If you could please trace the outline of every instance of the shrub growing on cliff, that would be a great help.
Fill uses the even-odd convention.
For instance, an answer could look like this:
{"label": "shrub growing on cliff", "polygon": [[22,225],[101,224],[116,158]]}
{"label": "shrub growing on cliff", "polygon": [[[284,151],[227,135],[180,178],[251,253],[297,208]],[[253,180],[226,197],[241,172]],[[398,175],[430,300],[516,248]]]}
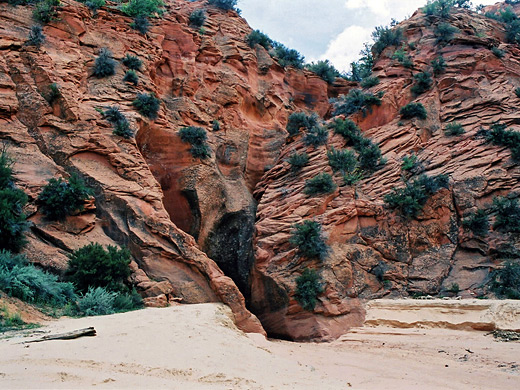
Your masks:
{"label": "shrub growing on cliff", "polygon": [[46,24],[48,23],[56,17],[58,13],[58,7],[60,4],[60,0],[42,0],[44,1],[37,2],[33,10],[33,18],[37,21]]}
{"label": "shrub growing on cliff", "polygon": [[41,210],[49,220],[60,220],[78,210],[82,210],[85,200],[91,196],[92,190],[86,186],[82,179],[74,173],[66,182],[61,178],[57,179],[51,178],[38,197],[38,202],[41,206]]}
{"label": "shrub growing on cliff", "polygon": [[326,194],[331,193],[337,188],[330,174],[323,172],[313,178],[306,181],[305,187],[304,189],[304,193],[311,196],[313,195]]}
{"label": "shrub growing on cliff", "polygon": [[327,60],[321,60],[314,63],[314,62],[305,66],[309,70],[313,72],[318,76],[331,85],[337,77],[340,77],[340,72]]}
{"label": "shrub growing on cliff", "polygon": [[425,92],[431,88],[433,81],[429,72],[421,72],[419,73],[414,75],[415,83],[411,89],[411,92],[416,96],[417,96]]}
{"label": "shrub growing on cliff", "polygon": [[352,89],[348,94],[332,101],[334,108],[333,115],[343,115],[348,116],[358,112],[362,112],[363,116],[366,116],[367,112],[372,112],[372,105],[380,106],[381,102],[382,92],[376,95],[357,89]]}
{"label": "shrub growing on cliff", "polygon": [[444,72],[446,68],[446,63],[443,57],[441,56],[438,57],[431,61],[431,63],[434,75],[437,76],[443,73],[445,73]]}
{"label": "shrub growing on cliff", "polygon": [[496,213],[495,222],[492,227],[498,231],[507,232],[520,233],[520,207],[518,203],[518,199],[511,199],[504,197],[495,197],[493,200],[493,209]]}
{"label": "shrub growing on cliff", "polygon": [[285,68],[291,66],[298,69],[302,69],[304,64],[304,58],[299,52],[294,49],[290,49],[278,42],[273,42],[273,48],[271,53],[278,61],[281,66]]}
{"label": "shrub growing on cliff", "polygon": [[504,297],[510,299],[520,299],[520,264],[516,261],[507,261],[502,268],[497,270],[492,273],[490,285],[491,289],[500,297]]}
{"label": "shrub growing on cliff", "polygon": [[112,53],[106,48],[101,48],[98,56],[95,61],[93,72],[93,75],[99,78],[110,76],[115,74],[115,70],[116,62],[112,57]]}
{"label": "shrub growing on cliff", "polygon": [[139,15],[135,17],[133,21],[130,25],[131,28],[138,31],[139,32],[143,35],[147,33],[150,27],[150,23],[147,17],[143,15]]}
{"label": "shrub growing on cliff", "polygon": [[447,125],[444,131],[447,136],[457,136],[463,134],[464,134],[465,131],[463,127],[460,123],[456,122],[452,122]]}
{"label": "shrub growing on cliff", "polygon": [[140,114],[148,118],[153,120],[157,118],[160,107],[160,100],[152,93],[147,94],[143,93],[139,93],[136,98],[132,103],[132,104],[137,110]]}
{"label": "shrub growing on cliff", "polygon": [[333,125],[334,133],[341,135],[349,144],[355,145],[360,142],[361,138],[362,138],[361,131],[357,125],[353,121],[349,119],[341,119],[339,118],[334,121]]}
{"label": "shrub growing on cliff", "polygon": [[328,137],[328,131],[326,127],[320,125],[316,125],[309,129],[308,130],[303,139],[304,143],[308,146],[318,147],[327,143]]}
{"label": "shrub growing on cliff", "polygon": [[377,26],[372,33],[372,37],[375,43],[372,47],[373,52],[377,55],[380,55],[384,49],[390,46],[398,46],[401,44],[403,37],[402,28],[393,28],[381,26]]}
{"label": "shrub growing on cliff", "polygon": [[462,224],[464,228],[470,230],[474,235],[483,237],[488,234],[490,225],[488,216],[485,210],[480,209],[473,213],[469,214],[463,221]]}
{"label": "shrub growing on cliff", "polygon": [[505,56],[505,51],[500,49],[497,47],[493,47],[492,46],[491,51],[496,57],[501,59],[502,58]]}
{"label": "shrub growing on cliff", "polygon": [[45,35],[43,34],[43,30],[41,26],[39,25],[33,25],[30,30],[28,40],[26,41],[26,45],[29,46],[34,46],[39,48],[41,45],[45,40]]}
{"label": "shrub growing on cliff", "polygon": [[126,82],[133,84],[135,86],[137,86],[139,81],[138,75],[137,74],[134,70],[130,69],[131,70],[126,71],[123,81]]}
{"label": "shrub growing on cliff", "polygon": [[208,4],[224,10],[234,10],[237,4],[237,0],[208,0]]}
{"label": "shrub growing on cliff", "polygon": [[141,16],[148,17],[153,15],[157,13],[162,14],[164,4],[162,0],[130,0],[121,6],[121,10],[127,15],[133,17]]}
{"label": "shrub growing on cliff", "polygon": [[306,268],[303,272],[301,276],[296,279],[296,291],[295,298],[304,310],[312,311],[315,307],[317,302],[317,297],[323,292],[324,288],[319,275],[315,270]]}
{"label": "shrub growing on cliff", "polygon": [[331,147],[331,150],[327,152],[327,156],[329,161],[329,164],[334,172],[340,172],[343,174],[352,172],[356,169],[358,162],[355,154],[353,151],[345,149],[346,150],[337,150],[333,147]]}
{"label": "shrub growing on cliff", "polygon": [[448,23],[441,23],[435,28],[434,33],[437,39],[437,43],[446,43],[450,42],[453,38],[454,34],[458,32],[459,30],[455,27],[451,25]]}
{"label": "shrub growing on cliff", "polygon": [[491,126],[489,130],[484,130],[479,133],[483,134],[487,141],[492,143],[495,145],[508,147],[510,149],[512,157],[516,162],[520,162],[520,132],[508,130],[506,124],[496,123]]}
{"label": "shrub growing on cliff", "polygon": [[190,25],[196,28],[201,28],[204,23],[206,19],[206,14],[204,10],[202,9],[198,9],[189,14],[189,21]]}
{"label": "shrub growing on cliff", "polygon": [[193,157],[197,158],[204,159],[210,156],[210,150],[207,144],[207,132],[203,128],[191,126],[189,127],[184,127],[179,131],[179,135],[182,141],[192,144],[190,151]]}
{"label": "shrub growing on cliff", "polygon": [[108,246],[106,251],[99,243],[91,243],[75,251],[69,255],[69,261],[68,268],[65,275],[68,281],[72,282],[76,286],[77,290],[84,293],[88,291],[89,287],[103,287],[109,291],[120,292],[129,292],[128,287],[124,284],[130,273],[130,253],[127,248],[119,249],[113,246]]}
{"label": "shrub growing on cliff", "polygon": [[415,153],[411,153],[409,156],[405,156],[402,158],[401,169],[401,170],[406,171],[410,171],[416,166],[417,162],[417,156]]}
{"label": "shrub growing on cliff", "polygon": [[516,87],[518,88],[515,88],[515,94],[519,99],[520,97],[520,87]]}
{"label": "shrub growing on cliff", "polygon": [[365,78],[361,81],[361,86],[366,89],[370,88],[378,84],[379,84],[379,78],[374,76],[370,76]]}
{"label": "shrub growing on cliff", "polygon": [[294,230],[291,232],[290,243],[297,247],[298,255],[311,259],[316,258],[322,260],[327,256],[329,250],[322,233],[322,226],[318,221],[306,220],[303,223],[294,225]]}
{"label": "shrub growing on cliff", "polygon": [[123,65],[127,67],[132,70],[140,70],[142,66],[142,62],[137,56],[129,55],[131,54],[126,54],[124,58],[122,60]]}
{"label": "shrub growing on cliff", "polygon": [[303,112],[296,112],[298,113],[293,113],[289,116],[287,126],[286,124],[286,129],[291,136],[297,135],[303,127],[306,130],[310,129],[318,125],[318,116],[314,113],[310,115],[307,115]]}
{"label": "shrub growing on cliff", "polygon": [[404,188],[395,189],[384,197],[384,201],[390,208],[399,210],[401,214],[407,218],[416,217],[426,203],[429,197],[442,188],[448,188],[448,177],[441,175],[434,177],[430,177],[426,175],[421,175],[420,177],[411,182],[407,182]]}
{"label": "shrub growing on cliff", "polygon": [[264,33],[259,30],[255,30],[246,36],[246,41],[249,47],[253,48],[257,45],[259,45],[263,47],[267,50],[269,50],[273,44],[273,41]]}
{"label": "shrub growing on cliff", "polygon": [[402,65],[406,68],[412,68],[413,66],[413,61],[410,55],[405,52],[404,48],[395,51],[392,56],[392,59],[396,60]]}
{"label": "shrub growing on cliff", "polygon": [[291,166],[291,170],[294,172],[297,172],[307,165],[309,161],[309,157],[307,153],[293,153],[289,156],[288,161]]}
{"label": "shrub growing on cliff", "polygon": [[427,115],[426,109],[424,107],[421,103],[415,103],[413,102],[408,104],[400,109],[400,114],[403,119],[408,119],[415,118],[415,117],[423,120],[426,119]]}

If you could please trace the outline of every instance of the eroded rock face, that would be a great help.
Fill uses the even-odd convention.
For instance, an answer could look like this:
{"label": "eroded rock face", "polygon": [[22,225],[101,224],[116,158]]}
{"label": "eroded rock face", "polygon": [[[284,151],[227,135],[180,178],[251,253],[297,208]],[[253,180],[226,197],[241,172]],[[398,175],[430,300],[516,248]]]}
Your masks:
{"label": "eroded rock face", "polygon": [[[461,30],[448,45],[436,44],[433,30],[438,20],[429,21],[419,12],[401,24],[407,42],[417,48],[408,51],[414,62],[413,69],[407,69],[391,58],[396,48],[386,48],[374,66],[374,74],[381,82],[370,90],[374,93],[384,92],[381,105],[365,116],[359,114],[353,116],[365,135],[379,144],[387,161],[385,166],[353,186],[344,186],[340,174],[333,176],[338,186],[333,194],[309,197],[303,193],[305,181],[322,172],[333,173],[328,163],[327,150],[346,148],[345,139],[331,132],[328,144],[315,149],[304,145],[300,136],[284,147],[278,161],[256,187],[255,197],[259,199],[255,240],[255,263],[252,276],[252,309],[259,317],[269,333],[293,339],[334,337],[336,320],[344,327],[361,324],[362,313],[356,300],[447,292],[456,284],[462,290],[460,294],[467,297],[486,293],[483,287],[492,271],[508,256],[506,247],[518,256],[518,235],[491,231],[486,237],[479,237],[462,227],[462,219],[478,209],[486,209],[492,224],[494,216],[491,207],[493,196],[518,195],[520,168],[512,161],[509,149],[490,145],[476,133],[499,120],[515,130],[519,122],[518,99],[513,90],[518,86],[520,52],[515,45],[505,43],[504,27],[495,21],[463,10],[455,10],[448,21]],[[397,186],[403,186],[403,176],[410,180],[420,173],[450,175],[450,187],[434,194],[416,218],[406,219],[386,207],[382,197]],[[323,262],[299,257],[295,248],[289,241],[294,224],[311,218],[322,224],[331,251]],[[313,312],[304,311],[295,299],[296,279],[305,268],[319,270],[325,287]],[[446,72],[436,77],[430,90],[416,97],[411,92],[414,74],[426,70],[431,71],[430,62],[441,54],[447,62]],[[398,109],[412,101],[421,102],[429,112],[426,120],[402,120]],[[287,159],[293,151],[309,153],[310,163],[298,174],[292,173]],[[413,174],[401,171],[402,158],[413,152],[418,156],[419,166]],[[464,126],[464,135],[451,137],[444,134],[445,125],[456,121]],[[495,45],[506,51],[505,58],[499,59],[490,50]]]}

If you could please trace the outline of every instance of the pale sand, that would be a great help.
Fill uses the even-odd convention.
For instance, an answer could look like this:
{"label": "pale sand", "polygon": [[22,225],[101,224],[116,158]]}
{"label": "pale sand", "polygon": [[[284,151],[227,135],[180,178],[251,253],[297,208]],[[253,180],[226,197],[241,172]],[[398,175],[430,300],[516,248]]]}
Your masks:
{"label": "pale sand", "polygon": [[55,389],[111,388],[126,389],[311,389],[315,390],[340,389],[520,389],[520,343],[497,342],[483,332],[440,329],[401,329],[386,327],[366,327],[354,330],[332,343],[293,343],[282,341],[268,341],[257,335],[246,335],[237,330],[231,320],[229,308],[218,304],[203,304],[170,307],[165,309],[149,309],[116,315],[54,321],[40,329],[55,334],[94,325],[99,335],[67,341],[50,341],[28,344],[17,344],[28,338],[17,337],[0,340],[0,389],[7,389]]}

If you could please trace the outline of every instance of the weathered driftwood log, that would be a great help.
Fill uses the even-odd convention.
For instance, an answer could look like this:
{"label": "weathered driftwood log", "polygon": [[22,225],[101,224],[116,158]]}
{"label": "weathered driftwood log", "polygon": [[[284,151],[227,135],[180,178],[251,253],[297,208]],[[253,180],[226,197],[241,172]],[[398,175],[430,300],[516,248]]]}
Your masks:
{"label": "weathered driftwood log", "polygon": [[25,343],[32,343],[53,340],[68,340],[86,336],[96,336],[96,331],[93,327],[85,328],[69,332],[52,335],[47,335],[37,339],[24,342]]}

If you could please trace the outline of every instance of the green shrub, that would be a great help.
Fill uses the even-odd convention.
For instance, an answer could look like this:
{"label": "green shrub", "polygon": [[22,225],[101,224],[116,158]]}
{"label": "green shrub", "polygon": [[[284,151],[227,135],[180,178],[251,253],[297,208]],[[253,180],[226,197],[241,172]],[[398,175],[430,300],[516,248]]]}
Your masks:
{"label": "green shrub", "polygon": [[340,72],[327,60],[321,60],[314,63],[308,64],[304,67],[309,70],[313,72],[318,76],[331,85],[335,80],[336,78],[340,76]]}
{"label": "green shrub", "polygon": [[452,8],[455,4],[455,1],[451,0],[429,0],[426,6],[423,7],[422,10],[427,16],[432,17],[437,17],[445,19],[449,17]]}
{"label": "green shrub", "polygon": [[298,69],[302,69],[304,64],[304,58],[297,50],[288,48],[282,44],[277,42],[273,42],[272,55],[277,59],[280,66],[285,68],[290,66]]}
{"label": "green shrub", "polygon": [[333,147],[331,147],[331,150],[327,152],[327,156],[329,161],[329,164],[334,172],[340,172],[343,174],[352,172],[356,169],[358,164],[356,156],[354,152],[350,150],[337,150]]}
{"label": "green shrub", "polygon": [[492,47],[491,50],[492,53],[497,57],[501,59],[502,58],[505,56],[505,51],[500,49],[497,47]]}
{"label": "green shrub", "polygon": [[143,307],[143,300],[141,296],[137,293],[134,288],[130,293],[118,294],[114,300],[113,307],[116,312],[125,312],[134,310],[139,309]]}
{"label": "green shrub", "polygon": [[179,135],[182,141],[192,144],[190,151],[193,157],[197,158],[204,159],[210,156],[210,150],[207,144],[207,132],[203,128],[191,126],[189,127],[184,127],[179,131]]}
{"label": "green shrub", "polygon": [[351,89],[347,95],[332,101],[334,105],[333,115],[343,115],[348,116],[358,112],[362,112],[363,116],[366,116],[367,112],[372,112],[372,106],[375,105],[380,106],[382,94],[375,95],[370,93],[366,93],[359,89]]}
{"label": "green shrub", "polygon": [[514,44],[519,44],[520,42],[520,20],[513,20],[507,27],[506,32],[507,30],[506,38],[507,42]]}
{"label": "green shrub", "polygon": [[246,41],[249,47],[253,48],[257,45],[259,45],[263,47],[267,50],[268,50],[272,47],[273,43],[273,41],[264,33],[259,30],[255,30],[246,36]]}
{"label": "green shrub", "polygon": [[334,121],[333,125],[334,133],[341,135],[349,144],[355,145],[359,143],[361,138],[362,138],[361,131],[357,125],[353,121],[349,119],[341,119],[339,118]]}
{"label": "green shrub", "polygon": [[441,175],[434,177],[430,177],[426,175],[421,175],[419,178],[407,183],[404,188],[399,188],[395,189],[384,197],[384,201],[390,208],[399,210],[401,214],[407,218],[416,217],[426,203],[429,197],[439,190],[441,188],[446,188],[448,185],[448,177]]}
{"label": "green shrub", "polygon": [[382,53],[384,49],[390,46],[398,46],[401,44],[403,37],[402,28],[393,28],[378,26],[372,33],[372,37],[375,43],[372,47],[373,52],[378,56]]}
{"label": "green shrub", "polygon": [[350,75],[346,77],[348,79],[352,81],[360,82],[365,79],[371,76],[374,60],[371,48],[368,44],[365,43],[364,48],[360,53],[362,58],[356,62],[350,63],[351,69]]}
{"label": "green shrub", "polygon": [[416,96],[417,96],[425,92],[431,88],[433,81],[429,72],[421,72],[415,75],[414,74],[415,83],[411,89],[411,92]]}
{"label": "green shrub", "polygon": [[286,127],[286,129],[291,136],[297,135],[300,131],[303,128],[307,130],[319,125],[318,124],[318,116],[314,113],[310,115],[306,115],[305,113],[301,112],[296,112],[298,113],[293,113],[288,117],[288,121]]}
{"label": "green shrub", "polygon": [[126,71],[123,81],[126,82],[133,84],[135,86],[137,86],[139,81],[139,79],[137,73],[136,74],[135,70],[129,69],[131,70]]}
{"label": "green shrub", "polygon": [[43,30],[41,26],[37,25],[33,25],[29,33],[28,39],[25,44],[28,46],[34,46],[39,48],[44,41],[45,41],[45,35],[43,34]]}
{"label": "green shrub", "polygon": [[303,192],[308,195],[327,194],[335,191],[336,187],[331,175],[323,172],[319,174],[313,178],[306,181],[305,187]]}
{"label": "green shrub", "polygon": [[500,297],[504,297],[510,299],[520,299],[520,263],[511,261],[507,261],[502,268],[492,272],[490,284],[491,290],[495,292]]}
{"label": "green shrub", "polygon": [[133,17],[141,16],[148,17],[153,15],[157,13],[162,14],[163,10],[164,2],[161,0],[129,0],[129,2],[122,5],[121,10],[127,15]]}
{"label": "green shrub", "polygon": [[437,76],[443,73],[445,73],[444,72],[446,68],[446,63],[443,57],[442,56],[438,56],[440,57],[435,58],[431,63],[433,70],[434,75]]}
{"label": "green shrub", "polygon": [[483,133],[487,141],[492,143],[495,145],[508,147],[510,149],[512,157],[515,162],[520,162],[520,133],[512,130],[508,130],[505,124],[496,123],[491,126],[490,130],[485,130],[481,133]]}
{"label": "green shrub", "polygon": [[143,93],[139,93],[136,98],[132,103],[133,105],[141,115],[153,120],[157,118],[160,107],[160,100],[152,93],[147,94]]}
{"label": "green shrub", "polygon": [[219,121],[217,120],[213,120],[212,123],[212,127],[213,131],[220,131],[221,129],[221,125]]}
{"label": "green shrub", "polygon": [[234,10],[237,4],[237,0],[208,0],[208,4],[224,10]]}
{"label": "green shrub", "polygon": [[408,104],[400,109],[400,114],[403,119],[408,119],[415,118],[415,117],[423,120],[426,119],[427,115],[426,109],[424,107],[421,103],[415,103],[413,102]]}
{"label": "green shrub", "polygon": [[464,228],[470,230],[474,235],[482,237],[488,235],[490,225],[488,216],[485,210],[480,209],[473,213],[469,214],[463,221],[462,224]]}
{"label": "green shrub", "polygon": [[402,160],[401,167],[402,171],[409,171],[415,168],[417,163],[417,156],[414,152],[408,156],[404,156]]}
{"label": "green shrub", "polygon": [[297,247],[297,251],[300,256],[312,259],[316,258],[322,260],[327,256],[329,249],[324,239],[322,232],[322,227],[320,223],[312,220],[306,220],[299,224],[295,224],[289,240],[290,243]]}
{"label": "green shrub", "polygon": [[495,222],[493,225],[493,229],[503,232],[507,232],[520,233],[520,207],[518,203],[518,199],[509,199],[505,197],[495,197],[493,200],[493,209],[496,213]]}
{"label": "green shrub", "polygon": [[70,258],[66,275],[67,280],[75,284],[77,290],[84,293],[88,291],[89,287],[102,287],[110,291],[121,292],[126,292],[129,290],[124,283],[130,274],[130,253],[128,249],[119,249],[113,246],[108,246],[106,251],[99,243],[92,243],[73,252],[69,257]]}
{"label": "green shrub", "polygon": [[36,3],[33,12],[33,18],[37,21],[46,24],[48,23],[56,17],[58,13],[58,7],[60,4],[60,0],[44,0]]}
{"label": "green shrub", "polygon": [[47,91],[48,91],[44,96],[44,97],[51,106],[56,100],[57,100],[61,97],[61,93],[59,85],[56,83],[52,83],[47,87]]}
{"label": "green shrub", "polygon": [[85,316],[89,316],[106,315],[115,313],[114,304],[117,294],[116,292],[107,291],[107,290],[101,287],[89,287],[86,293],[78,300],[78,314]]}
{"label": "green shrub", "polygon": [[112,53],[106,48],[101,48],[98,56],[95,61],[93,72],[93,75],[99,78],[110,76],[115,74],[115,70],[116,62],[112,57]]}
{"label": "green shrub", "polygon": [[379,146],[373,143],[370,140],[364,139],[369,142],[361,143],[355,147],[358,152],[359,156],[359,162],[360,168],[366,171],[373,171],[377,169],[382,162],[381,159],[381,152]]}
{"label": "green shrub", "polygon": [[435,28],[434,33],[437,39],[437,43],[447,43],[451,41],[452,40],[455,33],[458,33],[459,30],[455,27],[451,25],[448,23],[441,23]]}
{"label": "green shrub", "polygon": [[120,136],[126,139],[129,139],[133,137],[134,133],[130,126],[128,122],[125,117],[125,120],[116,122],[112,125],[114,126],[113,130],[113,134],[119,136]]}
{"label": "green shrub", "polygon": [[143,35],[147,33],[150,27],[150,23],[148,17],[147,17],[143,15],[139,15],[135,17],[133,21],[130,25],[131,28],[138,31],[139,32]]}
{"label": "green shrub", "polygon": [[126,54],[124,58],[122,60],[123,65],[127,67],[132,70],[140,70],[142,66],[142,62],[137,56],[129,55],[131,54]]}
{"label": "green shrub", "polygon": [[48,184],[44,187],[38,198],[38,202],[41,206],[42,211],[49,220],[60,220],[78,210],[82,211],[85,200],[89,198],[92,194],[92,190],[87,187],[81,178],[77,175],[73,173],[66,182],[60,178],[57,180],[53,178],[49,180]]}
{"label": "green shrub", "polygon": [[19,313],[11,314],[6,306],[0,306],[0,333],[5,331],[19,329],[23,327],[26,323],[22,319]]}
{"label": "green shrub", "polygon": [[308,146],[318,147],[327,143],[328,137],[328,132],[327,128],[323,126],[318,125],[309,129],[305,135],[303,139],[304,143]]}
{"label": "green shrub", "polygon": [[363,178],[363,173],[358,169],[356,169],[351,172],[348,172],[343,175],[344,185],[350,186],[354,184]]}
{"label": "green shrub", "polygon": [[463,127],[460,123],[456,122],[452,122],[447,125],[444,131],[447,136],[457,136],[463,134],[465,131]]}
{"label": "green shrub", "polygon": [[520,87],[516,87],[518,88],[515,88],[515,94],[519,99],[520,97]]}
{"label": "green shrub", "polygon": [[105,111],[103,113],[104,118],[108,121],[112,123],[118,123],[116,122],[126,121],[126,120],[125,116],[121,113],[119,107],[115,106],[111,106]]}
{"label": "green shrub", "polygon": [[106,5],[105,0],[89,0],[85,2],[86,6],[94,13],[92,14],[96,14],[97,10],[102,7]]}
{"label": "green shrub", "polygon": [[361,86],[366,89],[370,88],[378,84],[379,84],[379,78],[374,76],[370,76],[365,78],[361,81]]}
{"label": "green shrub", "polygon": [[288,161],[291,166],[291,171],[296,172],[300,170],[305,166],[307,165],[309,161],[309,157],[307,153],[301,153],[299,154],[295,152],[289,156]]}
{"label": "green shrub", "polygon": [[403,48],[399,49],[399,50],[395,51],[393,55],[392,54],[392,59],[396,60],[402,65],[406,68],[412,68],[413,66],[413,61],[411,57],[411,56],[406,53]]}
{"label": "green shrub", "polygon": [[202,9],[198,9],[189,14],[189,22],[191,26],[198,28],[202,27],[202,26],[205,22],[206,18],[206,14],[204,10]]}
{"label": "green shrub", "polygon": [[75,298],[74,287],[71,283],[59,282],[57,276],[48,273],[36,268],[22,255],[14,255],[7,251],[3,250],[0,253],[0,289],[9,295],[20,299],[27,302],[31,302],[56,305],[63,305],[67,302]]}
{"label": "green shrub", "polygon": [[296,280],[296,291],[295,298],[304,310],[313,311],[316,305],[317,301],[317,297],[322,293],[324,289],[319,274],[315,270],[309,269],[305,269],[302,274]]}

